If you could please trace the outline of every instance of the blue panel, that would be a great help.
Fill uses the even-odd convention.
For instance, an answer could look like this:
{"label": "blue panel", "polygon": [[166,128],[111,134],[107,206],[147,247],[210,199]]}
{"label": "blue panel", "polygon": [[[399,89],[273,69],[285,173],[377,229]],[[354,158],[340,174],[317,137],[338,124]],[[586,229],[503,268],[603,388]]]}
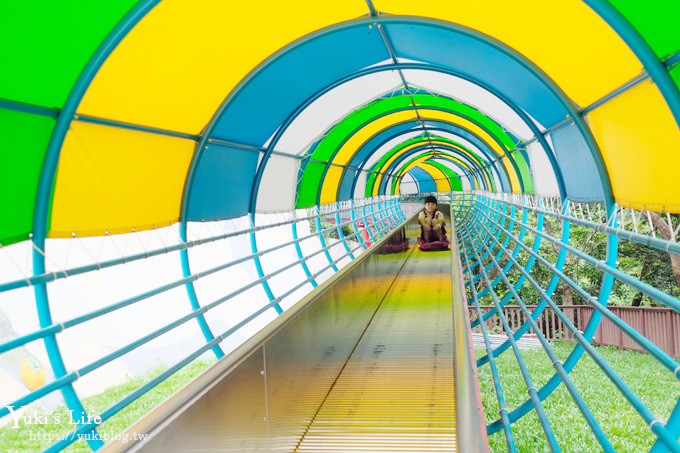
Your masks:
{"label": "blue panel", "polygon": [[[395,125],[374,136],[360,148],[359,148],[349,164],[350,167],[359,168],[363,168],[366,159],[368,159],[373,152],[395,137],[421,128],[419,123],[415,122],[409,122]],[[343,174],[340,185],[338,200],[348,200],[352,198],[352,193],[354,186],[355,171],[349,170]]]}
{"label": "blue panel", "polygon": [[550,134],[552,139],[557,161],[564,179],[568,198],[575,201],[604,201],[603,190],[591,152],[581,134],[575,125],[569,125]]}
{"label": "blue panel", "polygon": [[516,60],[472,36],[465,35],[455,30],[445,28],[441,25],[432,25],[421,23],[382,22],[388,32],[398,57],[424,62],[454,69],[483,82],[504,94],[546,127],[551,126],[565,118],[567,112],[554,94],[550,92],[540,79]]}
{"label": "blue panel", "polygon": [[414,167],[408,172],[417,182],[420,192],[437,192],[436,184],[433,178],[424,170],[418,167]]}
{"label": "blue panel", "polygon": [[[389,173],[396,171],[407,161],[414,155],[428,149],[429,145],[425,145],[416,147],[399,156],[388,168],[383,169]],[[473,169],[478,168],[479,164],[465,154],[457,150],[439,146],[446,149],[452,154],[458,156],[461,160],[465,162]],[[388,178],[382,178],[380,184],[379,193],[386,193],[387,189]],[[470,180],[472,188],[475,184]],[[459,166],[459,168],[463,168]]]}
{"label": "blue panel", "polygon": [[188,220],[193,221],[226,219],[238,217],[247,214],[251,189],[259,156],[258,152],[213,144],[203,151],[196,172],[188,210]]}
{"label": "blue panel", "polygon": [[357,151],[353,158],[351,159],[350,166],[357,167],[363,164],[366,159],[368,159],[373,152],[384,144],[396,137],[403,134],[416,131],[424,132],[423,131],[420,123],[416,121],[409,121],[391,126],[373,137],[362,146]]}
{"label": "blue panel", "polygon": [[497,175],[499,175],[502,189],[502,191],[509,192],[511,191],[511,187],[507,175],[496,159],[496,156],[492,149],[481,140],[469,132],[457,126],[437,121],[425,121],[426,126],[430,126],[439,130],[443,130],[467,140],[480,150],[491,162]]}
{"label": "blue panel", "polygon": [[224,139],[257,146],[262,146],[292,112],[310,96],[338,79],[349,75],[367,66],[389,59],[389,55],[377,27],[369,28],[368,23],[363,25],[329,33],[306,42],[280,56],[249,82],[232,101],[217,124],[212,135]]}
{"label": "blue panel", "polygon": [[[462,137],[475,145],[488,160],[495,163],[492,170],[499,177],[503,191],[510,191],[509,181],[503,169],[496,169],[497,163],[494,152],[482,141],[470,133],[456,126],[444,122],[434,121],[426,121],[424,123],[429,132],[444,131]],[[421,123],[413,121],[400,124],[391,127],[378,134],[359,149],[350,162],[351,167],[363,168],[365,160],[382,145],[393,138],[405,133],[422,128]],[[346,200],[352,198],[352,193],[354,189],[354,185],[353,174],[345,173],[341,181],[339,195],[339,200]]]}

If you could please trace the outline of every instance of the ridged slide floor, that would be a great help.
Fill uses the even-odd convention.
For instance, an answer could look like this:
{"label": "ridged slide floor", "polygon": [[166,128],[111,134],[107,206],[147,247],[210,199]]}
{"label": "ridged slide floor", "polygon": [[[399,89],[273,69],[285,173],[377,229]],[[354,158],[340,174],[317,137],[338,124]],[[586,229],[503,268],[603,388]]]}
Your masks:
{"label": "ridged slide floor", "polygon": [[410,255],[380,306],[297,446],[296,452],[456,452],[456,429],[454,387],[452,317],[451,256],[449,251],[425,252],[413,246],[406,252]]}

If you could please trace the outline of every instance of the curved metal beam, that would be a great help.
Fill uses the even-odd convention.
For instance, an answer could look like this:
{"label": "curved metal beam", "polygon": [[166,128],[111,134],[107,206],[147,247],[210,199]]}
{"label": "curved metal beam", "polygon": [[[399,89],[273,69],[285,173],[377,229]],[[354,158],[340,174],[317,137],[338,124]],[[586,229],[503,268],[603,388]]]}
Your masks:
{"label": "curved metal beam", "polygon": [[[416,153],[421,151],[430,149],[430,145],[423,145],[416,148],[411,149],[400,156],[393,162],[383,174],[387,175],[391,169],[398,167],[404,160]],[[461,154],[456,153],[457,149],[452,147],[447,148],[442,145],[446,149],[453,152],[459,156],[463,157],[471,164],[470,168],[464,168],[459,165],[456,165],[466,173],[471,172],[470,174],[474,174],[475,170],[475,166],[479,171],[480,167],[476,166],[473,160],[461,153]],[[403,166],[397,171],[388,176],[396,177],[400,177],[403,169]],[[384,176],[383,181],[385,181],[385,187],[382,181],[378,190],[379,192],[383,187],[383,192],[386,192],[386,178]],[[483,177],[482,180],[483,184],[479,184],[479,181],[475,178],[477,182],[476,185],[483,186],[488,190],[486,186],[486,182]],[[423,157],[428,154],[427,152],[422,154]],[[449,155],[443,154],[443,157]],[[434,154],[432,151],[430,154]]]}
{"label": "curved metal beam", "polygon": [[[430,142],[410,149],[400,155],[386,168],[382,167],[378,168],[375,167],[369,172],[374,173],[379,173],[383,175],[380,185],[383,189],[386,182],[384,178],[397,175],[401,172],[399,171],[391,171],[395,168],[407,157],[412,155],[416,152],[434,148]],[[473,171],[477,170],[481,172],[488,169],[475,160],[455,146],[447,143],[436,142],[438,143],[433,146],[441,149],[445,149],[465,159],[471,166],[467,169]],[[484,185],[488,191],[489,189],[486,179],[482,178],[483,184],[479,184],[480,186]],[[493,181],[490,174],[485,171],[484,175],[488,178],[490,184]],[[434,155],[434,151],[430,154]]]}
{"label": "curved metal beam", "polygon": [[584,0],[584,2],[612,28],[630,48],[642,63],[647,72],[660,91],[677,123],[680,127],[680,90],[673,80],[664,63],[658,59],[653,49],[621,12],[616,9],[612,4],[605,0]]}
{"label": "curved metal beam", "polygon": [[[377,115],[359,124],[350,134],[345,137],[332,154],[327,163],[332,163],[332,161],[345,143],[356,133],[371,123],[379,119],[398,112],[406,111],[431,110],[438,111],[462,118],[474,124],[488,134],[502,150],[515,171],[520,187],[520,191],[524,194],[524,183],[518,167],[509,151],[499,138],[497,137],[483,125],[478,123],[477,121],[464,113],[451,111],[437,106],[420,105],[418,107],[411,105],[384,111]],[[321,178],[322,185],[330,165],[326,165],[322,173]],[[471,134],[476,136],[482,142],[487,143],[482,138],[460,125],[455,125],[467,130]],[[419,113],[420,121],[427,121],[428,118]],[[317,204],[320,204],[321,190],[317,194]],[[384,131],[386,128],[379,131],[368,139],[367,141]],[[500,156],[496,156],[498,159],[500,162]]]}
{"label": "curved metal beam", "polygon": [[[496,155],[490,150],[486,150],[480,147],[479,151],[488,159],[489,166],[496,174],[502,186],[503,179],[499,170],[496,165],[493,165],[493,161]],[[409,129],[411,130],[402,131],[389,137],[375,147],[375,150],[377,150],[390,141],[399,136],[416,131],[416,129]],[[456,135],[449,130],[443,128],[426,125],[426,132],[432,131],[443,132]],[[374,151],[357,166],[357,173],[363,171],[364,166],[368,163],[368,157],[376,152]],[[354,197],[358,180],[355,178],[352,184],[351,195]],[[510,179],[504,166],[500,166],[506,177],[506,178]],[[449,124],[437,119],[436,123]],[[412,121],[413,124],[419,124],[415,121]],[[492,180],[494,179],[490,176],[488,177]],[[341,183],[343,178],[341,176]],[[393,128],[396,125],[392,125]]]}
{"label": "curved metal beam", "polygon": [[[45,248],[50,210],[52,189],[55,183],[57,166],[65,137],[76,110],[94,77],[106,59],[129,32],[144,16],[158,4],[160,0],[142,0],[130,10],[110,32],[95,51],[78,77],[57,117],[45,154],[38,183],[32,228],[33,255],[33,276],[45,274]],[[67,374],[65,365],[54,334],[43,339],[55,379],[61,378]],[[34,290],[40,327],[44,328],[52,324],[49,300],[45,283],[39,283],[34,286]],[[86,412],[70,381],[60,388],[67,407],[75,413],[79,420],[87,420]],[[99,436],[88,436],[88,444],[95,450],[104,445]],[[85,413],[85,417],[79,416]]]}

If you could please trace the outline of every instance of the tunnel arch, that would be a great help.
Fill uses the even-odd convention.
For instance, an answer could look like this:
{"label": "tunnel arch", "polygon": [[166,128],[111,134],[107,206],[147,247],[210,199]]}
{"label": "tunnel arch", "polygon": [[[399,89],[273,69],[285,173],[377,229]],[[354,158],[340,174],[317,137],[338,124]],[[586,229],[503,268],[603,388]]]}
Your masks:
{"label": "tunnel arch", "polygon": [[[672,25],[680,14],[675,5],[653,4],[656,16],[638,5],[598,0],[565,4],[563,13],[585,26],[600,40],[572,34],[562,43],[567,28],[538,2],[528,1],[509,9],[498,1],[492,13],[477,5],[461,5],[453,10],[445,2],[433,1],[427,8],[404,1],[349,2],[317,8],[315,3],[302,0],[289,9],[272,1],[247,5],[130,0],[110,5],[44,3],[28,23],[20,6],[12,6],[0,21],[0,35],[17,46],[3,50],[0,60],[10,70],[0,76],[0,132],[11,150],[3,156],[1,208],[9,214],[0,225],[0,245],[10,253],[30,243],[30,272],[0,284],[6,295],[20,287],[32,289],[40,329],[2,345],[6,347],[31,339],[43,339],[53,373],[70,409],[85,410],[72,385],[81,375],[65,365],[56,337],[68,328],[50,313],[56,308],[49,296],[47,285],[102,268],[101,262],[54,270],[47,242],[110,238],[178,226],[180,243],[134,254],[134,262],[172,250],[178,253],[189,304],[208,348],[222,358],[220,339],[204,316],[208,306],[193,287],[203,270],[196,272],[187,248],[210,240],[192,236],[190,224],[225,227],[219,221],[249,222],[247,230],[259,285],[267,294],[267,310],[281,312],[282,296],[268,285],[271,276],[260,263],[258,232],[278,223],[267,216],[289,216],[296,240],[297,218],[314,218],[321,232],[321,217],[357,228],[356,213],[369,210],[364,218],[373,243],[398,223],[400,210],[388,195],[400,180],[382,178],[375,201],[357,200],[357,183],[370,171],[368,161],[392,150],[383,145],[420,127],[423,132],[446,131],[452,140],[472,136],[471,131],[449,122],[413,100],[422,95],[437,95],[408,83],[409,71],[428,71],[462,78],[495,95],[521,118],[535,136],[515,143],[529,175],[552,168],[565,216],[573,201],[606,203],[609,249],[597,269],[616,266],[617,244],[620,233],[615,216],[618,208],[651,209],[668,215],[680,212],[680,200],[670,168],[677,161],[680,45],[676,36],[665,35],[645,21],[652,15]],[[390,71],[401,83],[402,95],[410,98],[415,118],[408,124],[395,123],[381,129],[341,164],[322,160],[323,174],[338,171],[337,182],[324,200],[336,210],[321,205],[321,193],[308,208],[317,210],[314,214],[296,212],[297,190],[292,202],[257,210],[262,180],[281,168],[292,182],[311,157],[300,154],[277,150],[277,143],[297,117],[324,94],[362,76]],[[508,204],[517,201],[499,169],[492,167],[487,186]],[[424,146],[384,169],[399,172],[420,158],[423,172],[432,164]],[[430,157],[452,152],[481,172],[482,163],[459,148],[439,143]],[[526,149],[537,141],[550,166],[538,168]],[[512,18],[531,18],[540,25],[524,34],[513,27]],[[608,273],[601,286],[600,301],[606,303],[614,277]],[[129,258],[123,254],[103,266],[124,265]],[[551,198],[538,190],[537,205]],[[302,266],[315,287],[316,281],[303,260]],[[338,270],[333,257],[326,253],[330,268]],[[258,17],[258,28],[242,18]],[[676,250],[672,241],[662,244],[666,251]],[[230,230],[214,237],[236,234]]]}

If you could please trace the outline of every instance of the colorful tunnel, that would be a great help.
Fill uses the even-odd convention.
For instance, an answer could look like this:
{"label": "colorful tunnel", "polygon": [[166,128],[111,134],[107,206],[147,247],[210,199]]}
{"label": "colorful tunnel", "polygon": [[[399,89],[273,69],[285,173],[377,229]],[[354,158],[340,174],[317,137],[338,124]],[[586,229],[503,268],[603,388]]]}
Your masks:
{"label": "colorful tunnel", "polygon": [[[267,250],[294,246],[307,282],[316,287],[320,273],[309,270],[298,236],[298,220],[312,220],[330,269],[339,270],[322,233],[331,217],[341,241],[347,225],[360,246],[352,250],[343,242],[347,257],[369,248],[405,219],[396,197],[406,194],[472,192],[496,193],[506,206],[488,219],[497,240],[506,220],[498,221],[524,196],[604,205],[607,225],[618,207],[667,214],[680,214],[677,170],[680,166],[680,1],[574,0],[547,3],[538,0],[469,2],[388,0],[223,2],[186,0],[46,1],[31,5],[4,0],[0,17],[0,213],[0,247],[12,262],[14,250],[28,250],[31,272],[0,281],[0,296],[31,287],[38,321],[29,333],[1,345],[11,351],[14,342],[44,341],[56,383],[44,392],[61,390],[69,408],[83,409],[71,383],[79,378],[63,362],[56,335],[71,326],[53,318],[48,283],[102,269],[101,262],[56,270],[50,254],[67,240],[107,240],[141,232],[157,234],[167,226],[177,227],[179,244],[159,246],[151,255],[178,252],[181,274],[172,284],[184,288],[207,348],[220,358],[224,355],[194,284],[207,272],[187,248],[243,233],[256,280],[250,287],[263,291],[268,302],[260,311],[281,313],[283,299],[262,257],[260,230],[291,226],[295,244],[282,243]],[[615,266],[618,236],[609,235],[605,260],[595,266]],[[195,232],[227,220],[238,226],[206,238]],[[497,208],[490,198],[477,202],[476,221],[485,229],[484,214]],[[460,242],[476,240],[479,231],[467,224]],[[142,291],[118,303],[121,307],[149,296]],[[125,265],[130,257],[122,253],[108,264]],[[482,250],[478,263],[493,253]],[[145,249],[134,260],[150,258]],[[669,241],[664,250],[678,252]],[[523,224],[518,244],[527,230]]]}
{"label": "colorful tunnel", "polygon": [[[195,5],[184,2],[123,1],[108,5],[48,2],[28,17],[20,5],[6,5],[1,32],[12,45],[4,48],[0,95],[4,147],[2,211],[13,213],[0,227],[2,245],[28,239],[29,233],[54,237],[100,235],[154,228],[184,219],[191,221],[231,218],[259,209],[269,211],[343,199],[353,194],[337,189],[365,176],[351,170],[384,154],[386,149],[375,144],[354,153],[380,132],[409,121],[413,130],[428,128],[430,120],[460,126],[463,117],[469,131],[480,127],[493,135],[479,138],[498,155],[523,150],[501,160],[508,181],[496,181],[499,191],[557,193],[562,183],[565,197],[575,200],[612,200],[623,206],[679,212],[680,204],[671,169],[677,161],[678,126],[677,3],[658,1],[643,7],[634,2],[570,2],[551,8],[530,0],[511,7],[499,2],[451,7],[445,2],[431,2],[427,8],[400,1],[352,2],[323,5],[302,1],[292,7],[266,2],[236,7],[211,1]],[[330,93],[363,85],[381,97],[350,114],[330,128],[312,154],[309,142],[286,148],[286,131],[303,113]],[[435,71],[452,86],[465,82],[496,102],[519,109],[543,134],[541,148],[526,152],[525,142],[536,144],[538,136],[498,133],[512,115],[495,119],[486,100],[473,107],[449,99],[439,79],[428,88],[424,73]],[[326,142],[370,109],[375,120],[361,130],[343,138],[346,147],[326,151]],[[573,23],[589,33],[573,34]],[[517,23],[535,24],[529,29],[512,25]],[[255,26],[243,17],[258,17]],[[302,182],[296,182],[302,164]]]}

